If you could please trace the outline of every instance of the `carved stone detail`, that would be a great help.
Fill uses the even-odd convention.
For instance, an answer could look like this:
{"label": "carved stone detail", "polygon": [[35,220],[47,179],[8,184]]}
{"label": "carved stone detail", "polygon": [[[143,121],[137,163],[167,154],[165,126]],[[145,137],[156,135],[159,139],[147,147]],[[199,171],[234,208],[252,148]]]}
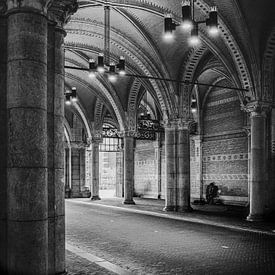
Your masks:
{"label": "carved stone detail", "polygon": [[269,103],[258,101],[252,101],[248,103],[243,107],[243,110],[249,113],[253,116],[258,115],[266,115],[267,112],[271,111],[271,104]]}
{"label": "carved stone detail", "polygon": [[75,13],[77,11],[78,7],[78,5],[77,0],[62,0],[60,1],[52,1],[48,8],[48,15],[49,19],[57,23],[57,26],[63,28],[63,25],[67,23],[70,19],[71,15]]}

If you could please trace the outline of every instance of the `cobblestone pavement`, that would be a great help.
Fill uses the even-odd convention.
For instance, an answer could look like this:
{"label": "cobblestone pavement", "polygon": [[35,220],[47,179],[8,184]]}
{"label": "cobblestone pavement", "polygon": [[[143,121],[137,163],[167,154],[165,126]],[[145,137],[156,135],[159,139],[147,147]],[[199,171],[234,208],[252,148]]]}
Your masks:
{"label": "cobblestone pavement", "polygon": [[[81,202],[66,200],[66,240],[69,245],[78,247],[87,253],[105,260],[133,274],[257,274],[275,274],[275,237],[263,234],[244,232],[240,232],[212,226],[162,218],[162,217],[151,216],[127,212],[123,209],[105,208],[95,203]],[[81,266],[81,260],[78,256],[68,252],[67,260],[69,274],[111,274],[109,268],[94,270],[94,266],[89,267],[89,262],[83,259],[83,270],[76,273],[71,267]]]}

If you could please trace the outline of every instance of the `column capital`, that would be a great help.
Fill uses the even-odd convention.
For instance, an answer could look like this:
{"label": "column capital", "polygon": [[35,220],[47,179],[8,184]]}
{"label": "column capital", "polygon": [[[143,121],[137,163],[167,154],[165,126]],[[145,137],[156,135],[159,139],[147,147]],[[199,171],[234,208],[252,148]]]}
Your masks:
{"label": "column capital", "polygon": [[185,120],[187,119],[180,119],[182,118],[178,119],[177,124],[179,130],[186,130],[190,131],[190,130],[192,126],[195,122],[194,120],[189,119]]}
{"label": "column capital", "polygon": [[163,120],[163,127],[166,129],[176,129],[177,127],[177,120],[175,119],[170,119],[166,118],[168,119]]}
{"label": "column capital", "polygon": [[102,130],[96,130],[93,132],[93,136],[92,137],[87,139],[87,141],[89,144],[94,143],[98,143],[102,142],[103,138],[102,134]]}
{"label": "column capital", "polygon": [[266,116],[266,113],[270,111],[271,109],[271,104],[268,102],[256,101],[252,101],[246,104],[242,109],[247,112],[251,114],[252,117],[257,116]]}
{"label": "column capital", "polygon": [[164,122],[164,128],[176,129],[181,130],[186,130],[190,131],[190,130],[192,126],[195,122],[194,120],[190,119],[176,118],[178,119],[166,120]]}
{"label": "column capital", "polygon": [[51,1],[51,2],[48,6],[48,15],[49,19],[56,23],[58,27],[62,29],[65,23],[66,24],[70,19],[71,15],[75,13],[78,9],[78,5],[77,0],[60,0],[58,1]]}

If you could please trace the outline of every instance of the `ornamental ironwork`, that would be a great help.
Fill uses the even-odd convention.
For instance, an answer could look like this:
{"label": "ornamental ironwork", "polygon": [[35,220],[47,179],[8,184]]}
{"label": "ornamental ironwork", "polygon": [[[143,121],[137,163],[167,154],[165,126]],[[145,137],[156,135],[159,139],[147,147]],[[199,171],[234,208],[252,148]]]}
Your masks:
{"label": "ornamental ironwork", "polygon": [[102,137],[105,138],[119,138],[119,134],[117,129],[113,128],[111,128],[103,127],[102,130]]}
{"label": "ornamental ironwork", "polygon": [[162,126],[160,124],[158,120],[144,119],[139,119],[138,122],[138,130],[147,131],[162,132],[164,131]]}
{"label": "ornamental ironwork", "polygon": [[156,133],[159,132],[163,132],[164,130],[162,126],[160,124],[158,120],[146,119],[139,119],[138,122],[138,130],[136,135],[136,139],[151,140],[155,140],[156,138]]}

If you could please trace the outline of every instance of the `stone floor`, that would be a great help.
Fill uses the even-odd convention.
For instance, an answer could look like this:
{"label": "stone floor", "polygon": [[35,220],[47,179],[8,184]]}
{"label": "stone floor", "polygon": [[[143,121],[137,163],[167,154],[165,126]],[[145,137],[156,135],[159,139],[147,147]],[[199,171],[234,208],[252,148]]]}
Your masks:
{"label": "stone floor", "polygon": [[[275,223],[253,223],[245,221],[246,212],[239,208],[211,205],[193,206],[194,210],[192,213],[169,213],[163,212],[164,201],[158,200],[135,198],[136,205],[122,205],[122,199],[116,198],[104,198],[99,201],[91,201],[87,199],[71,199],[66,201],[67,210],[67,249],[66,261],[69,275],[83,274],[273,274],[275,261],[270,262],[270,258],[274,253],[274,248],[268,246],[275,241]],[[134,228],[144,225],[137,230],[138,233],[150,229],[149,221],[152,227],[164,227],[169,237],[162,236],[161,240],[155,239],[156,243],[143,239],[142,234],[133,247],[126,244],[127,227]],[[191,254],[183,255],[177,241],[182,236],[189,236],[182,245],[187,246]],[[244,268],[240,265],[237,270],[231,267],[242,261],[255,263],[255,270]],[[186,261],[192,261],[192,270],[182,266],[177,261],[178,256]],[[129,219],[134,215],[139,222],[135,225]],[[215,249],[211,250],[212,245],[207,239],[212,239],[215,244]],[[212,264],[220,255],[224,257],[218,263]],[[164,257],[163,250],[170,250],[170,255]],[[156,260],[150,262],[151,253]],[[77,209],[74,214],[70,211],[75,207]],[[164,241],[172,242],[170,247]],[[210,270],[201,271],[204,266]],[[122,221],[114,227],[118,219]],[[157,229],[151,234],[159,234]],[[207,262],[207,257],[211,258],[211,263]],[[222,266],[228,262],[232,265]],[[129,253],[124,253],[125,248]],[[193,262],[197,269],[193,267]],[[258,272],[263,269],[263,273]]]}

